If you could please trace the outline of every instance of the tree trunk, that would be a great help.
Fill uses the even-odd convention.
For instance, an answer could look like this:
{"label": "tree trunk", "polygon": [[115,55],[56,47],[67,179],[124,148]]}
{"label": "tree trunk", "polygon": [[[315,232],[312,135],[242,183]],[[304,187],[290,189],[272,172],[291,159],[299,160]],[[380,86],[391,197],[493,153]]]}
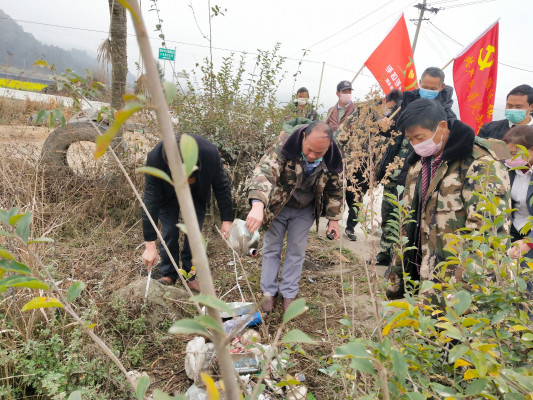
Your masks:
{"label": "tree trunk", "polygon": [[108,0],[111,20],[110,31],[112,75],[111,92],[111,105],[112,109],[117,110],[121,109],[124,104],[123,97],[125,93],[127,72],[128,72],[127,61],[127,20],[125,8],[117,0]]}

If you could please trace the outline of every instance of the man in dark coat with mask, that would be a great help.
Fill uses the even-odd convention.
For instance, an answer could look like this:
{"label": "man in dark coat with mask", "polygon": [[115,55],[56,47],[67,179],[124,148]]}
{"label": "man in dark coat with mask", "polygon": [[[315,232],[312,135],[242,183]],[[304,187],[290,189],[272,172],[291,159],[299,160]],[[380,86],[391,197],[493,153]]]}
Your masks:
{"label": "man in dark coat with mask", "polygon": [[[408,105],[414,101],[421,98],[430,99],[439,103],[443,108],[446,114],[447,119],[457,119],[456,115],[451,108],[453,104],[453,87],[446,85],[444,72],[440,68],[434,67],[429,67],[423,73],[419,82],[420,89],[404,92],[400,111],[396,118],[399,118]],[[412,150],[408,140],[405,137],[405,132],[395,137],[394,142],[387,150],[378,167],[377,180],[381,180],[384,176],[388,166],[397,156],[400,164],[391,174],[388,182],[384,189],[384,193],[389,193],[396,196],[396,186],[405,184],[405,179],[406,171],[402,171],[404,160]],[[387,240],[386,235],[382,235],[381,244],[382,250],[376,255],[376,260],[378,264],[387,265],[391,259],[391,242]],[[386,231],[385,227],[387,222],[391,217],[392,210],[384,195],[382,206],[382,231]]]}

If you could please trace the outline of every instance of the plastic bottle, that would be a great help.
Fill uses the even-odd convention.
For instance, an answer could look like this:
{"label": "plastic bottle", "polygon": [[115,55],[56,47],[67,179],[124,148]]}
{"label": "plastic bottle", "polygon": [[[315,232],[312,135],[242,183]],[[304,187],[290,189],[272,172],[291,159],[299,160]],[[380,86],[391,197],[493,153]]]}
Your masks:
{"label": "plastic bottle", "polygon": [[258,230],[251,234],[246,227],[246,221],[239,219],[235,219],[232,224],[229,234],[229,241],[233,249],[242,255],[250,255],[254,257],[257,256],[258,252],[257,249],[259,244],[260,238]]}

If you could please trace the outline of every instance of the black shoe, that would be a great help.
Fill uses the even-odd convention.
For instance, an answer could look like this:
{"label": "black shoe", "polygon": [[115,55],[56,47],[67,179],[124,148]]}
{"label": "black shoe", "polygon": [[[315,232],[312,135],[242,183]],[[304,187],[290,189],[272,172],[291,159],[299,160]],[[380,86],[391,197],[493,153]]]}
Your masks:
{"label": "black shoe", "polygon": [[391,257],[387,253],[383,253],[381,252],[376,255],[376,264],[379,265],[389,265],[391,261]]}
{"label": "black shoe", "polygon": [[350,241],[356,241],[357,239],[357,237],[355,233],[353,228],[346,228],[345,231],[345,233],[347,237]]}

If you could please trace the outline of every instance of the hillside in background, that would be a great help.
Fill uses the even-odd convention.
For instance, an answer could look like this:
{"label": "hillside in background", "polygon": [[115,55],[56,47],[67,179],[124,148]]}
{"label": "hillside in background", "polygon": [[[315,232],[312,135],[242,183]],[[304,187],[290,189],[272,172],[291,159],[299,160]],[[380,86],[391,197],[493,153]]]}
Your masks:
{"label": "hillside in background", "polygon": [[32,65],[36,60],[43,59],[47,61],[50,65],[54,62],[57,72],[63,72],[67,67],[77,72],[82,73],[87,69],[92,71],[99,68],[96,60],[96,56],[93,57],[83,51],[74,49],[68,51],[56,46],[48,45],[42,43],[35,38],[32,34],[24,32],[23,28],[0,9],[0,66],[12,67],[27,70],[32,69]]}

